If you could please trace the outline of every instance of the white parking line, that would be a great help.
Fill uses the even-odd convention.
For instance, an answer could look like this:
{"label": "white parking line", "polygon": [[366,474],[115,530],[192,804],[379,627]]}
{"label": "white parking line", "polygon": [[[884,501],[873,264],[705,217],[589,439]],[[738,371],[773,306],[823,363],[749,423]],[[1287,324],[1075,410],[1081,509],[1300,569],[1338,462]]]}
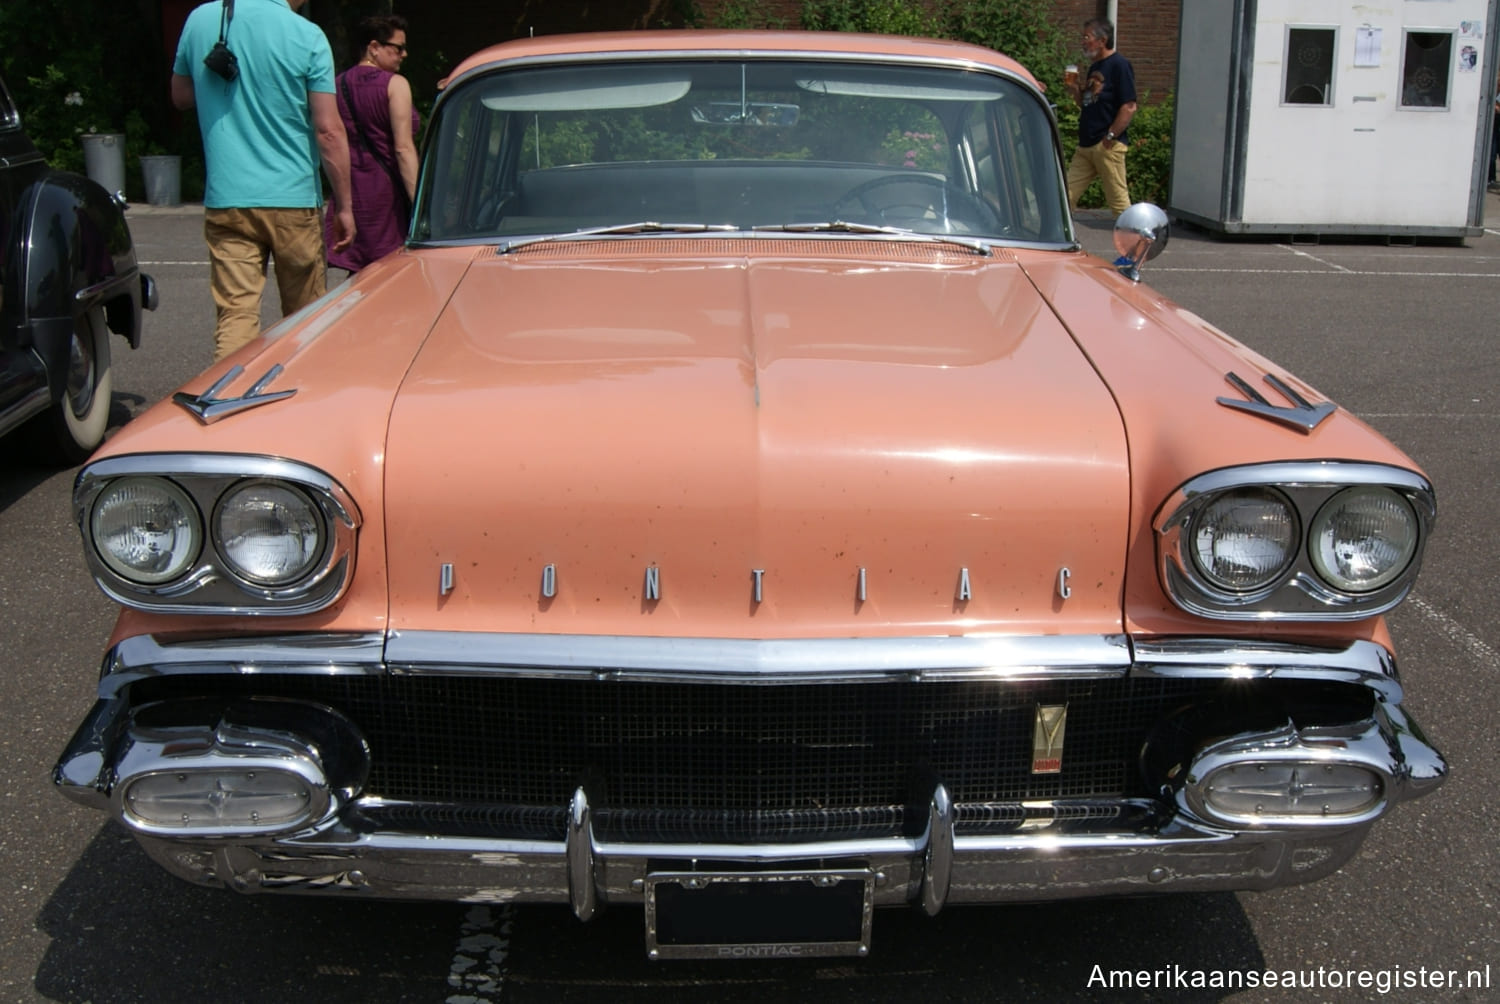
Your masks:
{"label": "white parking line", "polygon": [[1363,270],[1322,271],[1311,269],[1234,268],[1152,266],[1150,274],[1161,272],[1186,273],[1213,273],[1321,276],[1388,277],[1467,278],[1500,279],[1500,273],[1487,273]]}
{"label": "white parking line", "polygon": [[447,981],[454,992],[445,999],[445,1004],[492,1004],[501,1000],[506,972],[506,960],[509,954],[513,911],[508,904],[495,909],[485,905],[473,905],[465,915]]}
{"label": "white parking line", "polygon": [[1476,636],[1457,621],[1419,597],[1410,597],[1408,603],[1437,625],[1442,634],[1466,651],[1488,669],[1500,669],[1500,654],[1491,646]]}
{"label": "white parking line", "polygon": [[1341,272],[1348,272],[1352,270],[1338,265],[1319,258],[1307,252],[1301,250],[1290,245],[1282,244],[1278,244],[1277,247],[1290,252],[1300,257],[1306,258],[1317,263]]}

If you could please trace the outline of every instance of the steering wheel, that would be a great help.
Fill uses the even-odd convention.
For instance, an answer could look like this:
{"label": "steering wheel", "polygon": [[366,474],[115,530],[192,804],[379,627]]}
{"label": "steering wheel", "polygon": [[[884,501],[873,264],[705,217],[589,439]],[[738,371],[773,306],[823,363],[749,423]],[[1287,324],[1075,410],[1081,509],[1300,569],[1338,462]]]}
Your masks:
{"label": "steering wheel", "polygon": [[944,178],[914,171],[909,173],[887,174],[858,183],[833,202],[832,212],[839,217],[856,208],[864,213],[864,218],[854,222],[870,221],[913,229],[931,229],[935,224],[939,232],[974,230],[973,221],[985,218],[974,198],[952,187]]}

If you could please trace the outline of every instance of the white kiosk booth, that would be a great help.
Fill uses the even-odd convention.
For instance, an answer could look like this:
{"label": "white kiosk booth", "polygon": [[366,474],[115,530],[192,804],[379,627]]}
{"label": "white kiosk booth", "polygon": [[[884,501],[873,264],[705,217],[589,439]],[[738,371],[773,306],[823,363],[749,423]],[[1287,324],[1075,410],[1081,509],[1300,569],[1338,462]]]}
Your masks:
{"label": "white kiosk booth", "polygon": [[1225,233],[1364,234],[1388,236],[1472,236],[1481,234],[1496,72],[1497,0],[1390,0],[1376,5],[1342,0],[1182,0],[1170,210],[1176,217]]}

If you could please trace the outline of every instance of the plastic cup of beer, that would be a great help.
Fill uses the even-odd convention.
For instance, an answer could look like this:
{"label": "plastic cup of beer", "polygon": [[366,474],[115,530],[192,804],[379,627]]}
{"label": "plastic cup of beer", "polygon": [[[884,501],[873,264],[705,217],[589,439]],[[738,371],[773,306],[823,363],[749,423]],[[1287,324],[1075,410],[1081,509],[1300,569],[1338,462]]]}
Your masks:
{"label": "plastic cup of beer", "polygon": [[1064,71],[1065,77],[1065,82],[1070,85],[1074,85],[1078,82],[1079,67],[1075,64],[1067,64]]}

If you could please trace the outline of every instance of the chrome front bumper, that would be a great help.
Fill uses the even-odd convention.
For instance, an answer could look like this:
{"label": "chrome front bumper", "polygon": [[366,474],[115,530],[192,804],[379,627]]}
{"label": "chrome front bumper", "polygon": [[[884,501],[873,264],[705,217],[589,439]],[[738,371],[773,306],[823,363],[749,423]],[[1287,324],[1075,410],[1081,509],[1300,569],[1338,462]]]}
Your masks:
{"label": "chrome front bumper", "polygon": [[[1057,823],[1006,835],[968,835],[956,829],[954,808],[940,778],[932,790],[925,831],[918,836],[771,844],[614,843],[594,834],[588,791],[580,786],[573,797],[564,841],[541,841],[444,836],[379,827],[381,801],[356,796],[329,819],[294,834],[274,836],[167,836],[136,832],[146,851],[166,869],[194,883],[239,890],[486,902],[566,902],[585,920],[604,902],[643,902],[652,876],[664,869],[707,873],[806,868],[862,868],[873,876],[874,906],[917,904],[932,914],[949,904],[1018,902],[1154,892],[1263,889],[1318,879],[1338,869],[1355,853],[1376,817],[1396,803],[1429,792],[1444,780],[1447,764],[1400,707],[1401,690],[1389,652],[1366,641],[1335,649],[1197,640],[1131,645],[1128,673],[1161,676],[1322,679],[1365,687],[1374,696],[1372,717],[1320,736],[1321,747],[1336,746],[1382,777],[1381,809],[1350,822],[1231,826],[1205,820],[1185,802],[1158,815],[1160,824],[1118,832],[1072,832]],[[304,637],[247,650],[244,641],[167,645],[146,637],[125,642],[106,658],[99,701],[58,762],[54,778],[61,792],[80,803],[121,814],[115,790],[128,716],[127,684],[143,677],[174,673],[244,675],[259,672],[386,672],[385,652],[376,638]]]}

